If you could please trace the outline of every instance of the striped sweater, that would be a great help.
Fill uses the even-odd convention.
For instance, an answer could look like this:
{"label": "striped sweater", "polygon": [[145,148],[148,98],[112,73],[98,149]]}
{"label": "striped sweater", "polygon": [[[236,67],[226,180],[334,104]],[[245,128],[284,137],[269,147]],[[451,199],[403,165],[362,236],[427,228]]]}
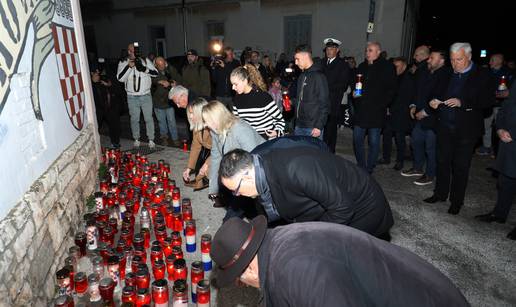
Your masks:
{"label": "striped sweater", "polygon": [[258,90],[253,90],[247,94],[237,94],[234,99],[233,113],[254,128],[259,134],[264,135],[266,130],[276,130],[279,135],[283,134],[285,124],[281,110],[279,110],[276,103],[269,93]]}

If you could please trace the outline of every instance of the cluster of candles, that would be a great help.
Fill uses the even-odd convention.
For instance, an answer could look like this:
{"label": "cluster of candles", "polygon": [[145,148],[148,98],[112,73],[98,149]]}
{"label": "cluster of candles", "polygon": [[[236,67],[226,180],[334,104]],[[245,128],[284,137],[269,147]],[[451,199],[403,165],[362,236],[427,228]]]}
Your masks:
{"label": "cluster of candles", "polygon": [[83,216],[84,230],[75,234],[75,246],[69,247],[69,256],[65,260],[65,266],[56,272],[58,297],[55,301],[55,306],[73,306],[76,301],[102,302],[103,306],[112,306],[119,301],[126,306],[150,306],[151,302],[158,307],[168,306],[179,307],[187,306],[189,301],[188,289],[191,288],[191,302],[201,306],[210,306],[210,283],[205,274],[211,272],[212,264],[209,254],[211,247],[211,235],[205,233],[201,237],[201,261],[192,261],[190,272],[190,286],[188,282],[188,266],[183,254],[183,236],[186,253],[193,253],[197,251],[196,236],[196,224],[193,218],[191,201],[187,198],[181,199],[180,190],[170,178],[170,166],[162,160],[151,164],[146,157],[138,154],[122,153],[117,150],[108,150],[103,152],[103,163],[107,165],[108,171],[107,179],[102,179],[100,183],[100,191],[95,193],[96,210]]}

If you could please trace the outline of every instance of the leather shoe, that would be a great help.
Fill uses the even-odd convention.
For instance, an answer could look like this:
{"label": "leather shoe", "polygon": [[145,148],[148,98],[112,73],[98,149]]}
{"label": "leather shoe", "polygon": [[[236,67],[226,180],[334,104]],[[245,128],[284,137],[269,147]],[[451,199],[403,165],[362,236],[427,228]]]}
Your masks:
{"label": "leather shoe", "polygon": [[476,220],[489,223],[494,222],[500,223],[502,224],[506,222],[506,219],[500,218],[496,216],[492,213],[486,213],[488,214],[476,215],[475,218]]}
{"label": "leather shoe", "polygon": [[194,192],[202,190],[208,187],[209,187],[209,180],[205,177],[202,178],[195,183],[197,183],[194,188],[193,190]]}
{"label": "leather shoe", "polygon": [[460,212],[461,206],[460,206],[453,204],[449,207],[448,212],[448,213],[452,215],[456,215]]}
{"label": "leather shoe", "polygon": [[516,226],[507,236],[507,238],[511,239],[512,240],[516,240]]}
{"label": "leather shoe", "polygon": [[423,200],[424,202],[432,204],[438,202],[442,202],[446,201],[446,198],[441,198],[437,196],[435,194]]}

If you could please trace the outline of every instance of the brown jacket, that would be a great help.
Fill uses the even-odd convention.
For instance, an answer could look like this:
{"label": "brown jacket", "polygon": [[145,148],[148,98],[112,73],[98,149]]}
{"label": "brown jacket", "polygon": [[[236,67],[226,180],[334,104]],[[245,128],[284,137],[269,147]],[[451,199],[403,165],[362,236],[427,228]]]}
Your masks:
{"label": "brown jacket", "polygon": [[[198,131],[193,132],[193,139],[187,167],[194,170],[202,147],[211,150],[212,145],[212,141],[209,129],[205,128],[204,130]],[[209,167],[210,164],[210,156],[206,161]]]}

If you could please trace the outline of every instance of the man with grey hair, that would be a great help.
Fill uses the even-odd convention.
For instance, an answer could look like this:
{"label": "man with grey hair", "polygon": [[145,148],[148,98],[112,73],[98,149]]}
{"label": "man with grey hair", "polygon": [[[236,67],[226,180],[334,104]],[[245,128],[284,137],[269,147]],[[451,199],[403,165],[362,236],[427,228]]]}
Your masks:
{"label": "man with grey hair", "polygon": [[430,107],[437,110],[438,121],[437,128],[437,180],[434,195],[426,199],[425,202],[432,203],[446,201],[449,197],[451,205],[447,213],[457,215],[464,203],[465,192],[468,180],[470,165],[475,145],[483,131],[483,113],[485,109],[491,107],[494,102],[496,85],[492,76],[488,70],[472,62],[472,49],[470,43],[454,43],[450,48],[450,58],[453,71],[446,90],[441,96],[433,99],[429,103]]}
{"label": "man with grey hair", "polygon": [[169,99],[170,99],[175,103],[178,108],[182,108],[184,109],[198,97],[195,93],[180,85],[175,85],[177,86],[172,87],[168,95]]}

